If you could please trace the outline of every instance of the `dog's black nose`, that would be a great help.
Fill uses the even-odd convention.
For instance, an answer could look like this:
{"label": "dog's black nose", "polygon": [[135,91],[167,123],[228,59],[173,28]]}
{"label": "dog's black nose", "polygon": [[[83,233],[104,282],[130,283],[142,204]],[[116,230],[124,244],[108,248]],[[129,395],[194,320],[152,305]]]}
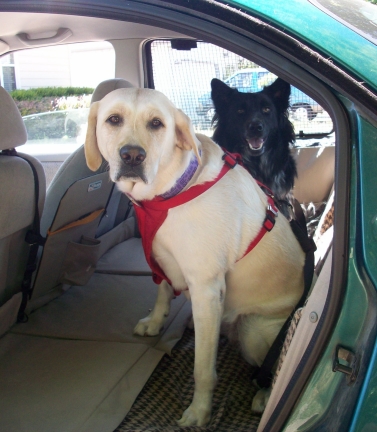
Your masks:
{"label": "dog's black nose", "polygon": [[144,149],[142,147],[134,145],[126,145],[121,148],[119,152],[122,159],[125,164],[129,165],[136,166],[140,164],[144,161],[146,157],[146,153]]}
{"label": "dog's black nose", "polygon": [[250,132],[256,133],[260,133],[263,132],[263,124],[261,122],[257,121],[253,122],[252,121],[249,125],[249,128]]}

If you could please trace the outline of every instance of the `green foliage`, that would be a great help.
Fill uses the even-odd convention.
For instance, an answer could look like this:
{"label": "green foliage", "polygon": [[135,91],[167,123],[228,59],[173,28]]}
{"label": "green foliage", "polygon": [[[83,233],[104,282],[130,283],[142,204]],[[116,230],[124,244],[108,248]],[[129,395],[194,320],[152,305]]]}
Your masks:
{"label": "green foliage", "polygon": [[84,108],[90,106],[91,95],[95,89],[87,87],[46,87],[42,88],[36,88],[25,90],[15,90],[9,93],[14,100],[22,116],[24,116],[51,111],[56,111],[70,109]]}
{"label": "green foliage", "polygon": [[93,88],[85,87],[43,87],[39,88],[34,88],[26,90],[15,90],[10,93],[11,97],[16,101],[33,101],[40,100],[46,97],[55,98],[59,97],[78,96],[86,94],[92,94],[94,90]]}
{"label": "green foliage", "polygon": [[56,110],[54,108],[56,98],[46,97],[39,100],[15,100],[15,102],[22,116]]}

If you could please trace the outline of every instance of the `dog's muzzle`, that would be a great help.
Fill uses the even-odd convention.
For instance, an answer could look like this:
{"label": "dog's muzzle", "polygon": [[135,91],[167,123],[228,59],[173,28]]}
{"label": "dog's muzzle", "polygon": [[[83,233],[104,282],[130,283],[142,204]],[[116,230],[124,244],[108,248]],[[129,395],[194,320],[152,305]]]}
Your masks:
{"label": "dog's muzzle", "polygon": [[141,146],[127,144],[120,149],[119,153],[122,163],[120,167],[116,176],[116,182],[122,177],[129,178],[135,178],[139,177],[142,181],[146,182],[144,171],[142,164],[146,158],[146,152]]}
{"label": "dog's muzzle", "polygon": [[252,121],[248,126],[245,138],[249,148],[251,151],[250,156],[260,156],[264,151],[264,145],[265,139],[263,138],[263,134],[264,130],[263,123],[259,121]]}
{"label": "dog's muzzle", "polygon": [[146,154],[145,150],[141,147],[136,145],[125,145],[120,149],[119,153],[122,160],[124,164],[129,165],[133,167],[141,164],[145,159],[146,158]]}

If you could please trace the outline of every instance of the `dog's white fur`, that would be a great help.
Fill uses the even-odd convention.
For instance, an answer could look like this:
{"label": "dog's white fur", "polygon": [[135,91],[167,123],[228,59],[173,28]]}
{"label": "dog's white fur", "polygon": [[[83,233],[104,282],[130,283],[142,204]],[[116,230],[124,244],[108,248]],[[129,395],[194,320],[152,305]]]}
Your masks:
{"label": "dog's white fur", "polygon": [[[212,395],[216,380],[215,362],[221,321],[230,322],[238,336],[245,358],[254,365],[260,365],[283,323],[302,294],[304,255],[285,218],[279,215],[273,228],[250,253],[239,261],[251,241],[259,232],[266,214],[266,196],[244,168],[237,166],[206,192],[190,202],[170,210],[166,219],[153,240],[153,256],[169,278],[176,290],[184,290],[187,286],[191,297],[195,332],[195,390],[193,400],[178,423],[182,426],[206,424],[210,419]],[[102,161],[101,154],[109,163],[111,179],[117,182],[119,189],[136,201],[151,199],[169,190],[185,170],[192,158],[199,158],[199,167],[187,187],[214,179],[223,166],[221,148],[205,135],[195,135],[190,120],[163,95],[157,91],[145,89],[119,89],[110,93],[100,101],[93,104],[90,110],[85,152],[88,166],[93,170],[98,169]],[[156,304],[150,315],[136,324],[135,333],[139,335],[157,335],[164,324],[173,294],[172,288],[165,281],[159,286]],[[138,145],[146,151],[146,157],[142,165],[144,180],[137,176],[132,178],[121,176],[123,164],[119,151],[126,144]],[[154,119],[160,120],[163,126],[156,128],[150,127]],[[121,121],[114,125],[108,119],[115,115]]]}

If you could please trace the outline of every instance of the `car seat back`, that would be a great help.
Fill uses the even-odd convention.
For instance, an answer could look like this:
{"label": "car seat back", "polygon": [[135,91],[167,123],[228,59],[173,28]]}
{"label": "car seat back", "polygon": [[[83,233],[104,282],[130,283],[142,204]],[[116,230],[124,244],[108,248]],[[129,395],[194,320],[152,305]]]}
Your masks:
{"label": "car seat back", "polygon": [[[97,171],[93,173],[86,165],[83,145],[73,153],[62,165],[48,188],[45,206],[41,221],[41,233],[47,238],[43,251],[33,289],[33,298],[29,307],[30,311],[60,294],[65,285],[84,285],[89,279],[95,268],[96,262],[106,250],[98,237],[107,233],[123,221],[129,201],[114,185],[109,179],[107,164],[105,160]],[[92,102],[99,100],[108,93],[118,88],[127,88],[132,86],[129,82],[122,79],[105,80],[98,85],[92,96]],[[112,239],[105,241],[107,247],[112,247]],[[122,235],[117,235],[115,240],[124,239]]]}
{"label": "car seat back", "polygon": [[22,300],[23,284],[25,288],[25,276],[28,263],[29,267],[27,274],[30,278],[33,269],[28,257],[32,246],[25,241],[25,237],[35,222],[36,211],[40,214],[43,208],[45,197],[45,178],[43,169],[40,163],[31,156],[16,152],[14,148],[24,144],[27,140],[27,134],[22,118],[16,105],[11,97],[4,88],[0,87],[0,203],[0,334],[4,333],[16,320]]}
{"label": "car seat back", "polygon": [[314,205],[327,201],[334,183],[335,161],[335,146],[330,146],[326,147],[318,147],[296,148],[293,150],[296,161],[298,175],[294,187],[293,194],[300,204],[308,204],[313,203]]}

